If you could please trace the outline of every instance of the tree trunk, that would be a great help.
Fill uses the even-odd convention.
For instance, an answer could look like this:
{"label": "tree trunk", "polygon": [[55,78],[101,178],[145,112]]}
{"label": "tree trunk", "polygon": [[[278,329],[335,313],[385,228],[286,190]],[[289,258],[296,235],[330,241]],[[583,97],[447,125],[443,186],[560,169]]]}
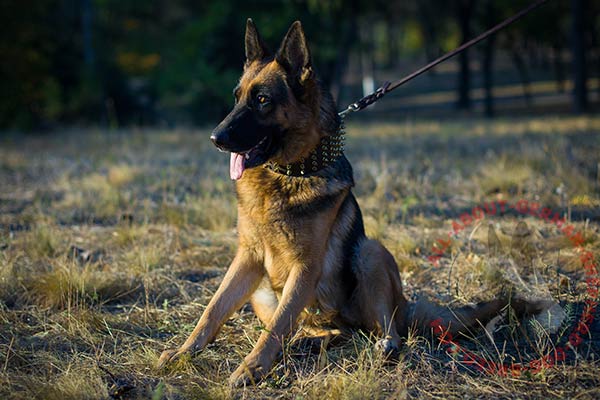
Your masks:
{"label": "tree trunk", "polygon": [[565,84],[566,82],[566,73],[563,58],[563,49],[557,45],[553,45],[553,52],[555,80],[557,85],[557,88],[560,93],[564,93],[566,90]]}
{"label": "tree trunk", "polygon": [[588,105],[587,78],[585,48],[585,18],[587,6],[587,0],[571,0],[572,12],[572,31],[571,40],[572,62],[574,86],[573,97],[574,111],[578,113],[585,112]]}
{"label": "tree trunk", "polygon": [[[466,50],[459,54],[459,63],[460,67],[458,81],[458,100],[457,107],[460,109],[471,109],[470,88],[469,52]],[[471,19],[473,12],[474,0],[460,0],[458,10],[458,20],[461,33],[461,42],[463,43],[471,39]]]}
{"label": "tree trunk", "polygon": [[[485,95],[484,108],[486,117],[491,118],[494,116],[493,82],[493,69],[496,35],[493,35],[487,39],[484,48],[484,53],[482,69],[483,75],[483,80]],[[492,25],[494,18],[494,8],[491,0],[486,1],[485,20],[487,25]]]}
{"label": "tree trunk", "polygon": [[83,48],[84,62],[89,69],[92,69],[93,67],[95,56],[93,47],[92,28],[92,21],[93,17],[92,12],[92,7],[91,0],[81,0],[81,20],[82,32]]}
{"label": "tree trunk", "polygon": [[526,104],[529,106],[532,104],[532,98],[530,86],[530,79],[528,70],[525,61],[520,53],[518,48],[511,48],[511,55],[513,62],[518,70],[519,76],[525,99]]}

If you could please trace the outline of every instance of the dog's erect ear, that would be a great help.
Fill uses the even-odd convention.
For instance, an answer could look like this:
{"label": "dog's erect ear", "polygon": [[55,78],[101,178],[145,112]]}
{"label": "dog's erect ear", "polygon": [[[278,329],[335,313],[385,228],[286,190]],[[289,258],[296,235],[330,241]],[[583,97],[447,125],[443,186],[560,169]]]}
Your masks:
{"label": "dog's erect ear", "polygon": [[292,24],[283,40],[281,45],[276,55],[276,61],[285,68],[287,72],[298,78],[301,83],[312,76],[311,58],[310,53],[302,27],[301,22],[297,21]]}
{"label": "dog's erect ear", "polygon": [[246,63],[250,63],[254,61],[263,59],[269,55],[269,51],[261,38],[255,25],[251,18],[248,18],[246,26],[245,39],[245,45]]}

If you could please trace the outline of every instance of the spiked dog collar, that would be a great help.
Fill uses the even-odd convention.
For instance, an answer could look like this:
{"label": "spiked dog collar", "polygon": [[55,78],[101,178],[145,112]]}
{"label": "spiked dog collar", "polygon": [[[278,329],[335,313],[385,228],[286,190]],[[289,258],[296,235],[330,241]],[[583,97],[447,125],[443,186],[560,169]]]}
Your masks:
{"label": "spiked dog collar", "polygon": [[332,164],[343,154],[345,135],[343,120],[336,134],[323,137],[317,147],[309,153],[308,157],[297,162],[283,165],[273,162],[264,163],[264,167],[283,175],[298,177],[305,177],[313,175]]}

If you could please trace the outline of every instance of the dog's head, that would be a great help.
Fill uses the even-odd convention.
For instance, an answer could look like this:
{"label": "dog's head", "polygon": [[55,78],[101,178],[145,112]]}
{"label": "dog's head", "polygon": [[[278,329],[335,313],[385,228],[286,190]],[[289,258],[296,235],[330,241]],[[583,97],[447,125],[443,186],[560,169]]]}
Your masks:
{"label": "dog's head", "polygon": [[310,53],[301,24],[297,21],[292,24],[275,55],[271,55],[260,36],[252,20],[248,19],[246,28],[245,41],[246,60],[243,73],[238,84],[234,90],[235,106],[229,114],[212,132],[211,139],[220,150],[231,153],[230,174],[233,180],[241,179],[244,170],[272,161],[282,165],[298,161],[304,158],[316,147],[323,136],[334,133],[337,128],[338,120],[333,101],[330,95],[321,89],[313,71]]}

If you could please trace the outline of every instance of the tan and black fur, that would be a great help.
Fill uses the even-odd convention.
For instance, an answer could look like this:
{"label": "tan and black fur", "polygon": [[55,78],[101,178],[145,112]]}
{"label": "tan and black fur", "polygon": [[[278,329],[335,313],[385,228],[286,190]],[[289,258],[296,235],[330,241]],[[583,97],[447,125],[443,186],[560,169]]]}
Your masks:
{"label": "tan and black fur", "polygon": [[[246,61],[243,74],[235,91],[236,105],[229,116],[214,130],[212,139],[221,150],[239,152],[254,149],[241,179],[237,180],[239,245],[236,255],[221,284],[187,341],[178,349],[164,351],[158,363],[162,366],[184,354],[200,351],[214,338],[222,325],[234,311],[250,300],[254,311],[265,327],[255,347],[231,377],[231,383],[237,385],[254,382],[267,374],[281,349],[283,341],[308,308],[318,308],[327,326],[344,329],[362,328],[381,336],[381,348],[387,353],[396,351],[409,326],[415,324],[426,328],[431,320],[441,318],[453,334],[493,317],[507,303],[502,299],[475,307],[451,311],[423,302],[410,308],[404,296],[398,268],[392,256],[380,243],[365,236],[361,212],[351,189],[354,185],[351,165],[343,155],[326,167],[308,176],[288,176],[260,166],[267,161],[283,165],[300,161],[320,143],[322,137],[336,133],[340,122],[332,98],[319,84],[314,74],[304,33],[298,21],[292,25],[275,56],[271,56],[260,38],[252,21],[248,20],[246,31]],[[264,137],[266,145],[255,147]]]}

